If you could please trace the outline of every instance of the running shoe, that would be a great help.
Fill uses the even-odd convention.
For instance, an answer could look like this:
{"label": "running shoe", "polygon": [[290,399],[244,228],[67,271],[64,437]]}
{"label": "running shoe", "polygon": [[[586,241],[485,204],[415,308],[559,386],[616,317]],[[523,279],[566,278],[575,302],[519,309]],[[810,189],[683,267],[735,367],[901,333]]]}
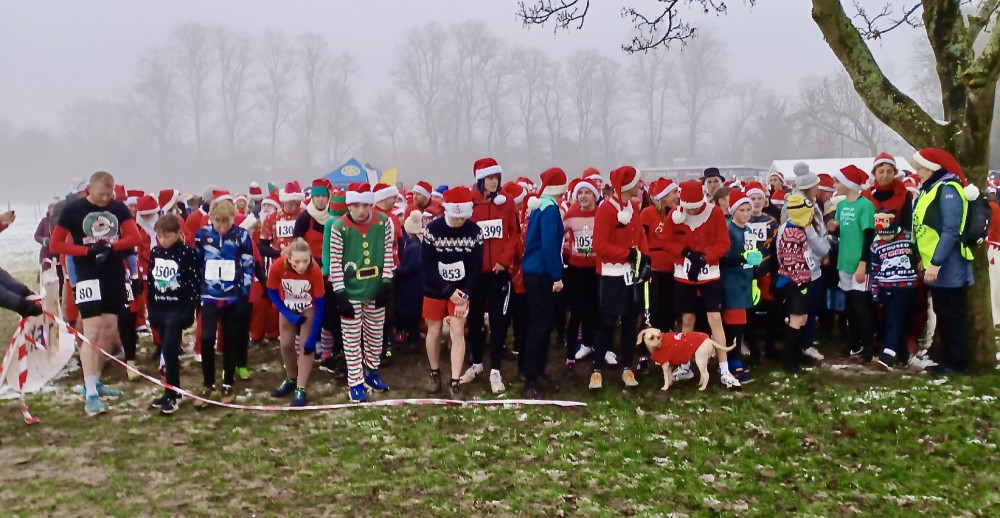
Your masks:
{"label": "running shoe", "polygon": [[220,402],[226,404],[231,404],[235,402],[235,396],[234,391],[232,386],[228,385],[223,385],[220,394]]}
{"label": "running shoe", "polygon": [[290,378],[285,378],[278,387],[271,392],[271,396],[274,398],[282,398],[287,396],[293,392],[296,388],[296,382]]}
{"label": "running shoe", "polygon": [[301,407],[306,406],[307,402],[307,397],[306,390],[302,388],[295,388],[294,395],[290,406],[295,407]]}
{"label": "running shoe", "polygon": [[681,381],[695,378],[689,363],[681,366],[675,369],[673,373],[673,377],[674,381]]}
{"label": "running shoe", "polygon": [[593,390],[601,389],[603,381],[602,373],[596,371],[591,374],[588,389]]}
{"label": "running shoe", "polygon": [[364,383],[373,390],[377,392],[385,392],[389,390],[389,386],[381,380],[376,370],[368,370],[364,375]]}
{"label": "running shoe", "polygon": [[725,373],[727,374],[722,375],[721,380],[722,384],[728,389],[733,390],[739,390],[741,387],[741,385],[737,378],[730,373]]}
{"label": "running shoe", "polygon": [[364,403],[368,401],[367,392],[364,382],[350,387],[349,391],[349,395],[351,402]]}
{"label": "running shoe", "polygon": [[462,375],[459,380],[459,384],[467,384],[472,382],[478,375],[484,371],[484,368],[482,364],[472,364]]}
{"label": "running shoe", "polygon": [[104,413],[108,410],[106,406],[97,395],[87,396],[85,403],[85,410],[88,416],[93,416]]}
{"label": "running shoe", "polygon": [[250,372],[247,367],[243,366],[244,367],[238,367],[236,371],[236,375],[240,379],[245,381],[250,380],[251,377]]}
{"label": "running shoe", "polygon": [[808,357],[818,361],[823,361],[826,357],[820,353],[817,348],[812,346],[803,350],[803,354]]}
{"label": "running shoe", "polygon": [[622,373],[622,379],[625,386],[629,388],[636,387],[639,385],[632,370],[628,369],[624,369]]}
{"label": "running shoe", "polygon": [[206,401],[202,401],[202,399],[206,400],[211,399],[212,394],[214,391],[214,387],[203,387],[198,395],[201,399],[196,399],[193,403],[193,407],[200,409],[205,407],[210,404]]}
{"label": "running shoe", "polygon": [[160,407],[160,415],[168,415],[172,414],[177,411],[178,407],[178,401],[171,397],[165,399]]}
{"label": "running shoe", "polygon": [[505,386],[502,380],[501,373],[495,370],[491,370],[489,377],[489,380],[492,393],[497,395],[505,393]]}
{"label": "running shoe", "polygon": [[593,352],[593,348],[589,347],[585,345],[581,345],[577,351],[575,355],[575,360],[581,360],[587,357]]}
{"label": "running shoe", "polygon": [[607,351],[605,355],[605,362],[606,366],[611,367],[617,367],[618,363],[616,355],[612,351]]}

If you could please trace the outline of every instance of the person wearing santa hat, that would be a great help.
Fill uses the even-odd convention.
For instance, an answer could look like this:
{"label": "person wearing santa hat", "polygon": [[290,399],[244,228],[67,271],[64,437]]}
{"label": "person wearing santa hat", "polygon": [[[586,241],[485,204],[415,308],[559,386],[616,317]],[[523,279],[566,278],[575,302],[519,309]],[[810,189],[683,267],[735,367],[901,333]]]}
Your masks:
{"label": "person wearing santa hat", "polygon": [[[550,168],[541,174],[540,196],[529,199],[528,204],[531,210],[525,238],[525,251],[522,263],[528,306],[528,332],[524,360],[525,394],[526,399],[539,399],[539,382],[543,382],[550,389],[555,389],[555,385],[545,372],[549,351],[552,316],[553,295],[563,290],[563,272],[562,247],[564,236],[564,227],[557,199],[567,191],[567,176],[561,168]],[[494,393],[503,393],[499,369],[491,371],[490,380]]]}
{"label": "person wearing santa hat", "polygon": [[425,226],[421,254],[424,282],[423,317],[427,323],[426,347],[431,374],[427,389],[431,394],[441,390],[440,367],[440,337],[445,318],[449,322],[451,343],[450,366],[450,395],[454,400],[463,397],[459,381],[465,356],[465,325],[469,312],[469,300],[478,288],[478,283],[482,273],[484,239],[481,227],[471,221],[474,205],[472,192],[468,187],[460,186],[447,190],[444,199],[444,217],[435,219]]}
{"label": "person wearing santa hat", "polygon": [[902,178],[899,177],[895,159],[887,153],[883,152],[876,157],[872,172],[874,180],[871,188],[864,190],[862,194],[872,202],[877,212],[888,211],[894,214],[896,222],[902,232],[909,234],[912,230],[912,216],[913,196],[907,189]]}
{"label": "person wearing santa hat", "polygon": [[418,210],[422,213],[428,210],[431,200],[431,195],[433,191],[433,188],[429,182],[423,181],[418,181],[410,191],[412,197],[412,201],[406,208],[404,213],[408,214],[414,210]]}
{"label": "person wearing santa hat", "polygon": [[759,182],[754,180],[747,183],[745,193],[751,202],[752,210],[751,217],[745,228],[744,242],[748,250],[755,249],[762,254],[762,263],[753,268],[754,281],[759,292],[759,300],[754,309],[748,312],[744,340],[749,351],[751,361],[758,361],[762,355],[756,340],[758,334],[763,334],[765,342],[765,349],[770,357],[778,357],[774,334],[766,331],[778,327],[784,315],[778,298],[773,289],[773,282],[776,278],[777,266],[775,251],[775,238],[779,224],[776,218],[765,212],[769,205],[768,190]]}
{"label": "person wearing santa hat", "polygon": [[837,266],[839,273],[839,286],[846,294],[846,308],[850,335],[846,353],[851,356],[861,356],[866,364],[873,359],[873,340],[874,326],[871,303],[867,290],[867,277],[871,246],[874,239],[874,220],[875,208],[871,201],[861,195],[861,187],[869,175],[852,164],[835,173],[835,186],[839,194],[846,197],[837,204],[834,226],[839,235]]}
{"label": "person wearing santa hat", "polygon": [[968,374],[968,343],[965,314],[967,289],[974,283],[972,268],[973,253],[962,240],[963,226],[968,213],[969,201],[979,198],[978,189],[967,181],[961,168],[952,155],[945,150],[934,148],[925,148],[914,154],[913,163],[922,183],[913,211],[913,232],[924,271],[923,280],[929,289],[936,319],[936,330],[944,346],[944,362],[927,370],[937,375]]}
{"label": "person wearing santa hat", "polygon": [[367,402],[367,387],[378,392],[386,392],[389,388],[378,375],[383,347],[386,307],[389,301],[394,267],[393,249],[394,233],[391,221],[383,214],[374,214],[371,209],[375,199],[368,183],[361,182],[349,185],[346,198],[348,213],[334,220],[330,226],[329,255],[329,279],[341,320],[344,354],[347,365],[350,400],[356,402]]}
{"label": "person wearing santa hat", "polygon": [[638,193],[640,176],[635,167],[623,166],[611,172],[610,181],[614,194],[603,201],[595,216],[593,242],[599,280],[598,311],[599,315],[596,340],[596,352],[589,384],[591,390],[602,388],[606,353],[612,349],[614,328],[621,319],[622,379],[626,387],[634,387],[638,385],[632,370],[635,343],[637,316],[641,308],[636,299],[636,287],[648,279],[637,277],[637,270],[645,275],[647,271],[649,251],[638,215],[638,205],[635,199]]}
{"label": "person wearing santa hat", "polygon": [[782,189],[779,189],[771,192],[769,200],[769,206],[764,209],[765,212],[780,221],[782,217],[782,210],[785,203],[786,191]]}
{"label": "person wearing santa hat", "polygon": [[468,345],[472,363],[460,379],[462,384],[471,383],[483,370],[483,351],[487,334],[484,318],[489,311],[489,339],[491,362],[490,378],[498,378],[502,359],[507,355],[505,343],[509,324],[509,308],[511,285],[510,271],[521,233],[516,207],[500,190],[502,170],[499,164],[493,158],[485,158],[476,161],[472,167],[476,182],[472,190],[474,207],[471,220],[481,227],[484,240],[482,271],[477,290],[470,294],[468,324],[469,328]]}
{"label": "person wearing santa hat", "polygon": [[287,183],[279,192],[278,196],[282,209],[264,219],[262,225],[260,243],[258,244],[261,254],[272,259],[278,259],[280,252],[294,239],[294,229],[299,216],[302,211],[302,203],[305,197],[304,192],[297,181]]}
{"label": "person wearing santa hat", "polygon": [[[573,204],[563,217],[563,223],[566,235],[567,263],[564,273],[566,294],[570,312],[566,333],[568,340],[566,352],[566,371],[573,372],[576,361],[588,357],[596,346],[595,335],[597,318],[598,280],[596,269],[596,255],[593,248],[593,235],[600,189],[589,179],[578,181],[572,191]],[[578,335],[582,338],[582,342],[576,343]]]}
{"label": "person wearing santa hat", "polygon": [[773,194],[774,192],[778,191],[782,191],[786,189],[784,175],[779,171],[770,172],[767,178],[768,188],[769,192]]}
{"label": "person wearing santa hat", "polygon": [[259,218],[260,208],[261,210],[261,204],[265,197],[265,193],[258,182],[254,181],[249,184],[248,193],[250,211]]}
{"label": "person wearing santa hat", "polygon": [[729,367],[742,385],[753,380],[748,369],[743,366],[741,352],[747,320],[747,311],[753,309],[753,269],[761,264],[763,256],[754,244],[747,243],[748,224],[752,216],[753,204],[749,197],[741,191],[735,189],[730,191],[728,207],[731,219],[728,225],[730,248],[720,260],[720,273],[723,286],[723,323],[726,336],[737,344],[736,348],[729,353]]}
{"label": "person wearing santa hat", "polygon": [[208,224],[209,218],[209,211],[213,198],[214,186],[211,185],[206,187],[201,196],[199,205],[197,210],[192,210],[185,221],[185,241],[189,246],[194,247],[194,241],[197,231]]}
{"label": "person wearing santa hat", "polygon": [[818,191],[816,199],[821,206],[824,213],[826,212],[827,205],[836,192],[834,185],[835,181],[833,175],[826,173],[818,173],[819,180]]}
{"label": "person wearing santa hat", "polygon": [[[693,332],[697,312],[704,309],[714,342],[727,345],[722,318],[723,288],[720,276],[720,260],[730,249],[729,233],[725,216],[718,207],[707,203],[701,182],[690,180],[680,184],[680,206],[673,210],[661,233],[665,242],[665,248],[675,257],[674,270],[675,285],[674,290],[675,310],[682,315],[682,332]],[[739,381],[730,373],[726,353],[718,351],[719,363],[722,382],[727,388],[736,389],[740,387]],[[691,379],[693,375],[689,364],[679,367],[674,374],[675,380]]]}
{"label": "person wearing santa hat", "polygon": [[[266,294],[264,285],[274,259],[262,252],[258,245],[258,252],[261,256],[263,281],[254,283],[251,295],[250,345],[255,346],[260,345],[262,341],[267,340],[273,345],[277,345],[279,337],[279,313]],[[276,193],[272,193],[262,200],[257,222],[251,229],[251,236],[255,245],[259,243],[263,223],[269,216],[281,212],[282,208]],[[329,310],[329,304],[325,307]]]}
{"label": "person wearing santa hat", "polygon": [[680,194],[677,183],[669,179],[659,178],[650,183],[649,195],[653,204],[642,210],[640,217],[650,251],[652,274],[649,287],[650,297],[650,324],[664,332],[672,332],[676,326],[676,315],[673,308],[674,276],[673,272],[675,259],[666,249],[664,238],[670,238],[662,234],[663,225],[670,212],[678,206]]}
{"label": "person wearing santa hat", "polygon": [[405,235],[399,246],[399,259],[394,275],[393,305],[396,328],[407,352],[416,352],[422,345],[420,341],[420,329],[423,294],[423,274],[420,255],[423,236],[423,228],[421,212],[414,210],[406,218],[403,223]]}
{"label": "person wearing santa hat", "polygon": [[[513,332],[513,348],[517,355],[518,371],[523,377],[525,352],[528,330],[528,309],[526,290],[524,283],[524,275],[521,263],[524,254],[525,246],[524,239],[526,234],[522,231],[514,256],[513,262],[510,269],[511,281],[510,310],[510,322]],[[503,194],[515,202],[519,224],[523,230],[527,223],[527,198],[530,194],[521,182],[508,182],[502,189]],[[557,311],[554,306],[553,312]]]}
{"label": "person wearing santa hat", "polygon": [[595,185],[599,192],[603,189],[604,185],[603,178],[599,170],[593,167],[589,167],[582,173],[581,179],[590,181],[594,185]]}
{"label": "person wearing santa hat", "polygon": [[[373,213],[384,215],[391,224],[394,232],[392,244],[392,252],[395,264],[399,263],[400,246],[403,236],[403,231],[401,219],[395,212],[396,205],[399,195],[398,187],[379,182],[372,189],[375,202],[372,208]],[[387,311],[385,321],[385,331],[383,335],[385,342],[382,353],[383,357],[382,362],[383,366],[387,365],[392,356],[392,352],[396,345],[395,334],[391,331],[395,327],[394,318],[394,312]]]}
{"label": "person wearing santa hat", "polygon": [[988,183],[987,194],[991,211],[991,217],[989,231],[987,237],[987,255],[989,263],[989,271],[991,291],[992,313],[995,326],[1000,325],[1000,201],[998,201],[998,191],[1000,191],[1000,181],[991,178]]}

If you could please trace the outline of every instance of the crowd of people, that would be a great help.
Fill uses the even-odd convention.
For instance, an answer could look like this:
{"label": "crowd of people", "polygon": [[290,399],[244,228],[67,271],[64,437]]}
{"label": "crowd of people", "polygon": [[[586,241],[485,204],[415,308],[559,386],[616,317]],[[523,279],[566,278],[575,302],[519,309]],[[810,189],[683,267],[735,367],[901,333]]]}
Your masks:
{"label": "crowd of people", "polygon": [[[800,162],[788,176],[774,171],[765,179],[725,179],[717,168],[707,168],[700,180],[643,179],[634,167],[622,166],[605,177],[592,167],[573,180],[559,167],[544,171],[537,182],[525,177],[504,183],[502,166],[489,157],[473,163],[471,186],[437,187],[421,180],[408,189],[382,184],[355,183],[342,190],[321,177],[304,189],[297,181],[281,186],[250,183],[244,194],[209,187],[199,198],[168,189],[155,193],[127,190],[105,171],[75,185],[67,198],[51,205],[36,234],[44,264],[59,269],[65,318],[97,348],[124,352],[125,361],[134,366],[139,331],[150,328],[164,381],[179,388],[183,330],[196,326],[194,350],[204,378],[199,397],[233,403],[236,380],[248,380],[247,347],[276,342],[286,376],[270,395],[304,407],[314,364],[346,381],[351,402],[367,402],[369,391],[388,391],[379,369],[394,351],[427,351],[427,391],[461,399],[464,388],[483,375],[494,395],[507,391],[500,363],[516,359],[526,398],[537,398],[558,388],[549,361],[552,343],[565,348],[565,372],[589,364],[588,389],[601,390],[607,370],[618,369],[625,388],[639,385],[634,372],[650,368],[648,354],[635,350],[639,327],[654,327],[666,334],[704,332],[716,343],[737,346],[718,349],[718,366],[724,388],[737,389],[753,381],[751,367],[768,358],[791,372],[824,359],[816,339],[819,328],[844,337],[843,355],[880,369],[927,368],[938,374],[968,373],[964,297],[972,281],[971,248],[962,237],[969,203],[979,195],[948,152],[924,148],[913,157],[915,172],[902,171],[888,153],[878,156],[870,172],[854,166],[819,174]],[[94,347],[80,347],[86,413],[94,416],[107,410],[103,400],[122,393],[100,382],[104,358]],[[31,291],[0,270],[0,304],[28,316],[42,311],[30,299]],[[946,361],[935,365],[919,345],[937,327]],[[170,387],[152,403],[166,415],[176,411],[180,395]],[[442,382],[440,357],[443,344],[450,343],[450,371]],[[694,378],[690,364],[673,371],[675,381]],[[990,254],[1000,250],[1000,229],[990,229]],[[216,367],[215,350],[222,350],[221,386]],[[2,215],[0,231],[13,219]]]}

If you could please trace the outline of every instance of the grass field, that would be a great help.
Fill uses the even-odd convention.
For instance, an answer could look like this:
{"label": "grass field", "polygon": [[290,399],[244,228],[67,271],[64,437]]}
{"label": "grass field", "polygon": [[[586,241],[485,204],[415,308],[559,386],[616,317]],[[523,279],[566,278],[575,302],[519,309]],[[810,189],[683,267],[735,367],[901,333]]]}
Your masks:
{"label": "grass field", "polygon": [[[58,383],[58,391],[29,396],[31,411],[42,423],[24,426],[16,401],[0,401],[0,516],[119,516],[381,516],[406,514],[416,516],[830,516],[862,513],[875,516],[985,516],[993,514],[1000,490],[997,374],[949,381],[902,375],[856,376],[819,369],[791,378],[766,368],[757,370],[758,380],[740,393],[724,392],[715,376],[706,392],[698,392],[693,382],[682,382],[663,395],[659,375],[642,376],[638,391],[625,393],[615,372],[608,374],[602,393],[586,392],[584,375],[562,380],[563,388],[555,397],[589,403],[582,409],[407,407],[276,414],[213,408],[196,412],[187,401],[173,417],[162,417],[146,407],[160,391],[147,382],[126,382],[120,369],[108,368],[105,381],[127,391],[107,415],[87,419],[78,398],[78,373]],[[276,351],[260,347],[251,351],[252,381],[237,385],[238,402],[272,403],[267,393],[281,377]],[[382,376],[394,388],[386,397],[419,397],[427,360],[420,355],[398,357]],[[315,403],[346,402],[346,390],[316,370],[309,395]],[[492,397],[484,380],[467,389],[471,397]],[[188,363],[183,385],[197,387],[197,364]],[[8,337],[12,314],[0,311],[0,333]],[[508,382],[510,397],[520,397],[522,386]],[[513,379],[513,365],[505,364],[505,379]],[[141,367],[153,371],[145,354]]]}

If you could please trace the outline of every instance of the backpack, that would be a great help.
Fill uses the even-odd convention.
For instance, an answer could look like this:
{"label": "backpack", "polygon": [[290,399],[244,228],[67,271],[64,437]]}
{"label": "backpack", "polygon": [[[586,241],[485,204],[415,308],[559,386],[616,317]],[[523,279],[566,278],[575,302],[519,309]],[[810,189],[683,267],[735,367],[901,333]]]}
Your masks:
{"label": "backpack", "polygon": [[[968,201],[967,211],[965,225],[961,236],[962,242],[965,246],[970,247],[982,244],[986,241],[988,235],[992,217],[992,211],[989,203],[989,199],[985,194],[980,194],[976,199]],[[959,193],[964,195],[964,191]]]}

